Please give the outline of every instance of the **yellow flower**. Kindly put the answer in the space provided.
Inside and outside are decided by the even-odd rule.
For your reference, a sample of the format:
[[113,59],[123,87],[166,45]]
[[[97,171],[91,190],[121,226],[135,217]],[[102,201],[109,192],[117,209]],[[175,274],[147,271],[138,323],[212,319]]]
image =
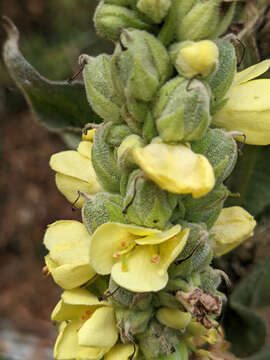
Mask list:
[[267,71],[270,66],[270,60],[266,60],[256,65],[252,66],[237,74],[233,84],[226,96],[228,100],[225,106],[214,116],[213,123],[230,131],[238,131],[244,133],[247,137],[246,142],[247,144],[258,145],[270,145],[270,79],[262,79],[252,80]]
[[[59,191],[72,203],[78,198],[78,190],[89,194],[93,194],[101,190],[101,188],[97,180],[96,175],[91,162],[91,154],[93,133],[89,132],[83,136],[84,141],[80,142],[77,151],[71,150],[60,152],[53,155],[50,160],[50,166],[56,173],[56,184]],[[75,204],[75,206],[81,208],[86,200],[81,196]]]
[[214,187],[215,181],[214,171],[207,158],[202,155],[196,154],[186,146],[182,145],[170,145],[163,143],[154,143],[154,142],[143,148],[137,148],[133,150],[133,155],[136,162],[144,171],[148,177],[161,187],[161,188],[173,193],[182,194],[192,194],[195,199],[205,195]]
[[54,358],[58,360],[67,360],[71,359],[82,360],[97,360],[102,359],[104,355],[114,346],[118,339],[118,335],[113,308],[105,301],[100,302],[96,296],[84,289],[65,290],[59,302],[53,311],[52,316],[53,321],[61,322],[59,335],[55,344],[54,353]]
[[232,250],[239,245],[244,241],[253,235],[253,231],[256,225],[256,221],[254,219],[247,211],[240,207],[234,206],[235,207],[223,208],[216,222],[210,231],[213,235],[213,245],[215,256],[220,256]]
[[64,289],[71,289],[80,286],[95,276],[95,272],[89,264],[90,260],[89,261],[90,236],[85,226],[81,223],[77,221],[68,220],[58,221],[50,225],[49,225],[44,237],[44,243],[49,252],[49,254],[44,258],[49,272],[52,276],[55,282]]
[[94,270],[99,274],[106,275],[111,273],[113,280],[121,286],[131,291],[138,292],[158,291],[166,286],[168,279],[167,269],[171,263],[175,260],[186,244],[189,232],[186,228],[182,232],[179,224],[165,231],[161,231],[156,229],[144,228],[139,226],[108,222],[102,225],[96,230],[91,239],[90,250],[90,262]]

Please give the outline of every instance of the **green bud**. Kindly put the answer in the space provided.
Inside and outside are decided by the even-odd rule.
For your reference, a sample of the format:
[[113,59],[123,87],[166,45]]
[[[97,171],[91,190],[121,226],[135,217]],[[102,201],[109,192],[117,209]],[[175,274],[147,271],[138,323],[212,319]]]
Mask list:
[[219,66],[217,72],[211,75],[209,80],[209,84],[213,95],[211,105],[211,114],[214,114],[222,108],[226,102],[226,98],[224,101],[224,97],[231,86],[236,73],[236,68],[237,60],[234,46],[232,45],[230,41],[222,39],[215,40],[219,50]]
[[141,170],[136,170],[130,175],[127,187],[127,193],[124,202],[124,206],[127,210],[126,215],[128,221],[136,225],[154,228],[163,229],[170,218],[174,207],[176,204],[171,202],[171,198],[166,191],[162,190],[154,183],[150,180],[144,177]]
[[237,160],[238,154],[238,150],[236,142],[231,134],[221,129],[210,129],[204,137],[197,141],[191,143],[191,147],[194,152],[201,154],[207,157],[215,172],[216,184],[219,184],[225,180],[231,173],[235,166]]
[[[179,22],[176,27],[176,37],[178,41],[191,40],[195,41],[210,38],[215,31],[218,24],[220,20],[220,11],[219,7],[222,0],[198,0],[192,7]],[[190,3],[186,4],[187,9],[190,7]],[[182,0],[180,7],[180,9],[183,2]],[[183,13],[184,16],[184,10]]]
[[111,128],[112,123],[107,123],[100,126],[97,130],[95,134],[92,151],[92,164],[99,182],[102,185],[103,189],[109,192],[120,192],[120,176],[116,160],[114,154],[113,148],[107,143],[107,137]]
[[143,311],[136,311],[128,309],[120,308],[115,308],[115,314],[116,318],[117,326],[120,331],[121,340],[125,343],[133,341],[133,335],[139,334],[145,331],[152,315],[152,308],[147,309]]
[[[169,280],[167,284],[166,289],[169,291],[173,291],[173,292],[177,291],[181,291],[188,292],[190,289],[190,284],[186,281],[180,278],[180,277],[177,277],[173,278],[169,278]],[[178,303],[178,307],[179,309],[179,305]]]
[[119,30],[129,28],[139,29],[146,30],[152,33],[155,29],[155,27],[147,22],[140,15],[138,11],[130,9],[120,6],[108,4],[104,4],[104,2],[101,2],[96,9],[94,17],[94,21],[97,32],[102,36],[111,40],[115,42],[119,39]]
[[185,344],[184,343],[180,343],[174,347],[174,351],[175,350],[172,354],[168,355],[164,355],[154,360],[189,360],[189,357],[188,350]]
[[117,6],[135,7],[138,0],[104,0],[102,1],[106,4],[119,5]]
[[189,223],[185,221],[181,221],[180,224],[183,228],[187,228],[190,230],[188,239],[187,243],[182,251],[179,255],[177,259],[179,261],[181,261],[186,259],[191,256],[200,243],[206,239],[208,235],[207,229],[205,224],[203,224]]
[[125,307],[133,310],[134,311],[143,311],[147,309],[151,306],[152,297],[152,293],[135,293],[127,290],[121,287],[117,284],[114,281],[111,276],[109,286],[109,292],[111,295],[110,299],[116,307]]
[[192,254],[189,258],[178,263],[178,258],[175,263],[170,266],[169,271],[170,276],[173,277],[181,276],[182,278],[186,278],[192,274],[193,272],[197,272],[201,271],[207,267],[211,263],[213,256],[213,251],[210,245],[207,241],[202,241],[200,245],[197,246]]
[[111,71],[111,56],[107,55],[100,55],[96,58],[88,57],[83,56],[86,63],[84,67],[83,74],[87,98],[91,106],[94,110],[100,117],[106,121],[112,121],[118,123],[123,121],[121,118],[121,101],[115,90],[112,80]]
[[217,219],[229,194],[229,192],[223,184],[218,185],[211,191],[206,195],[198,199],[194,199],[193,197],[189,195],[184,198],[184,203],[186,211],[185,216],[186,220],[194,223],[198,223],[202,222],[206,224],[208,229],[212,227]]
[[179,330],[183,330],[187,327],[191,320],[192,316],[189,312],[185,312],[178,309],[173,309],[165,307],[159,308],[156,314],[156,317],[160,323],[171,328],[177,329]]
[[132,134],[132,132],[130,128],[126,125],[122,124],[118,125],[112,125],[112,126],[109,131],[109,133],[107,137],[107,142],[110,146],[115,147],[121,146],[120,145],[126,137]]
[[155,122],[153,118],[152,114],[149,110],[147,113],[147,115],[145,121],[144,121],[142,134],[144,139],[147,143],[150,143],[153,138],[156,137],[157,137],[158,133],[156,127]]
[[119,147],[118,146],[117,152],[118,164],[119,170],[127,170],[137,168],[136,162],[135,164],[132,154],[132,151],[134,148],[143,147],[146,145],[144,141],[140,136],[133,134],[125,138]]
[[84,203],[82,210],[82,220],[88,231],[91,234],[100,226],[105,223],[110,221],[115,222],[125,223],[125,219],[123,213],[123,197],[117,194],[112,194],[103,192],[99,192]]
[[221,277],[220,272],[214,269],[210,266],[209,266],[200,274],[201,282],[201,287],[205,292],[209,292],[214,293],[220,284],[221,282]]
[[113,78],[118,92],[127,98],[133,97],[138,100],[145,101],[150,101],[155,94],[158,88],[172,73],[172,67],[169,56],[165,48],[158,39],[145,31],[135,30],[124,30],[121,35],[121,46],[125,48],[122,51],[120,45],[117,47],[113,56],[114,71]]
[[139,346],[146,360],[151,359],[155,359],[159,357],[159,356],[163,356],[169,353],[174,354],[175,348],[179,342],[179,333],[177,330],[171,329],[167,327],[162,325],[157,321],[153,319],[149,324],[145,332],[137,336],[139,342]]
[[191,141],[199,138],[204,135],[211,121],[209,110],[210,97],[207,88],[201,81],[194,79],[191,83],[183,78],[179,77],[175,77],[175,78],[166,83],[160,90],[158,94],[157,100],[154,106],[153,112],[159,134],[163,141],[168,142]]
[[177,299],[176,299],[174,295],[166,291],[163,290],[158,292],[155,295],[155,299],[154,299],[156,308],[157,307],[167,307],[173,309],[179,309],[179,303]]
[[171,5],[171,0],[139,0],[137,4],[138,9],[143,13],[145,14],[156,23],[160,23],[167,14]]

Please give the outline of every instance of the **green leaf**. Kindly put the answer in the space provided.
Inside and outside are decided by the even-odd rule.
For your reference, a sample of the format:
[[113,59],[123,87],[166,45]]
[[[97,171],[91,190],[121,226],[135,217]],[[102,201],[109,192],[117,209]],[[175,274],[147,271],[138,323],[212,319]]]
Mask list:
[[263,349],[256,354],[250,357],[243,359],[246,360],[269,360],[270,358],[270,345],[266,345]]
[[257,311],[270,304],[270,255],[269,255],[259,263],[254,269],[238,286],[231,296],[229,306],[230,306],[225,317],[225,330],[227,335],[227,339],[232,343],[232,351],[238,356],[242,357],[252,355],[263,347],[265,343],[267,331],[265,322]]
[[233,198],[229,198],[226,204],[228,206],[238,205],[243,207],[253,215],[256,216],[261,215],[270,205],[270,169],[269,165],[270,151],[270,146],[252,146],[246,145],[243,151],[243,155],[239,157],[236,167],[229,179],[228,186],[233,193],[240,193],[240,198],[235,197]]
[[81,128],[86,124],[90,122],[95,123],[102,121],[91,109],[87,101],[83,84],[80,82],[75,82],[71,85],[66,82],[57,82],[48,80],[39,74],[25,59],[19,49],[18,43],[19,39],[19,31],[9,18],[3,16],[3,26],[7,34],[7,39],[4,45],[3,52],[3,57],[8,70],[11,76],[21,91],[32,110],[36,120],[50,130],[60,132],[71,131],[79,133]]

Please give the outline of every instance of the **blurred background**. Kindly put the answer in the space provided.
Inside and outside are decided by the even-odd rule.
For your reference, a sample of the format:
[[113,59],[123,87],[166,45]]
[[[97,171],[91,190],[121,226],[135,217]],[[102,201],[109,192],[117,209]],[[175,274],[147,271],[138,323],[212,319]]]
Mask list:
[[[71,206],[56,189],[53,174],[48,165],[49,158],[53,153],[66,149],[66,146],[59,136],[48,131],[35,122],[23,97],[9,76],[1,58],[0,63],[0,167],[1,171],[0,182],[0,275],[0,359],[44,360],[52,359],[52,350],[56,332],[49,320],[51,311],[58,300],[60,290],[53,282],[50,277],[46,278],[42,276],[44,250],[42,246],[42,240],[47,224],[59,219],[80,218],[79,213],[72,212]],[[96,1],[80,0],[0,0],[0,15],[8,15],[17,26],[21,34],[20,47],[25,57],[42,75],[52,80],[66,80],[78,69],[77,60],[81,52],[95,55],[105,50],[110,51],[110,46],[96,36],[93,29],[92,19]],[[1,48],[6,35],[0,25],[0,44]]]

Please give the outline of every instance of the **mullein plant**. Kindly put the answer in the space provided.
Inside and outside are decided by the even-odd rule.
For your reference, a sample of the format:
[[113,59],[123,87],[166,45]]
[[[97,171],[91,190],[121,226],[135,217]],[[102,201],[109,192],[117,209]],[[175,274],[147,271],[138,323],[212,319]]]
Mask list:
[[230,36],[223,36],[234,17],[235,3],[230,2],[225,11],[221,0],[107,0],[99,2],[94,17],[97,33],[115,43],[113,55],[102,54],[94,58],[84,54],[80,56],[87,99],[94,112],[103,120],[99,123],[85,125],[78,149],[60,152],[51,157],[50,166],[56,173],[56,184],[60,192],[76,207],[81,209],[82,221],[62,220],[49,225],[43,241],[48,251],[45,270],[64,291],[52,314],[52,320],[60,330],[54,349],[54,358],[60,360],[186,360],[190,359],[211,360],[223,360],[224,356],[211,351],[214,345],[226,352],[225,336],[219,320],[226,297],[218,288],[221,281],[228,278],[222,271],[211,266],[212,260],[229,252],[253,235],[256,222],[246,210],[238,206],[224,207],[225,200],[232,195],[224,183],[236,165],[238,153],[237,140],[257,145],[270,144],[269,111],[269,80],[253,80],[270,68],[270,59],[237,73],[236,53]]

